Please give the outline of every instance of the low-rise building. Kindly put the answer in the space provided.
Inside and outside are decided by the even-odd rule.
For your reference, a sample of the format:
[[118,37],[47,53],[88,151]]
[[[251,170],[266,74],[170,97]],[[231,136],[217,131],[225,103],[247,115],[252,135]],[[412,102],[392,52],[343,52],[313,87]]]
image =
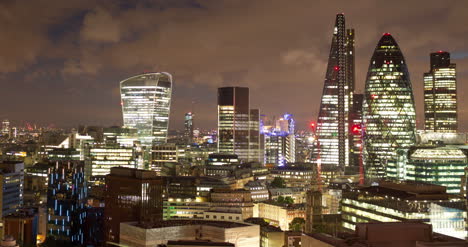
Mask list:
[[260,231],[259,226],[247,223],[200,220],[170,220],[144,224],[139,224],[135,222],[120,223],[120,244],[137,247],[145,247],[156,246],[160,244],[166,244],[171,240],[207,240],[215,242],[226,242],[234,244],[235,246],[250,247],[256,247],[260,246]]
[[256,204],[256,211],[255,216],[265,219],[269,223],[274,226],[280,227],[284,231],[289,230],[289,224],[293,219],[298,217],[303,219],[305,216],[305,204],[295,204],[287,205],[283,203],[278,203],[274,201],[269,201],[265,202],[261,202]]
[[381,181],[379,185],[344,191],[341,203],[342,221],[344,229],[354,231],[357,223],[376,222],[403,222],[413,220],[418,220],[432,225],[435,232],[463,239],[467,238],[467,232],[465,219],[467,217],[465,200],[455,196],[447,194],[445,187],[436,185],[412,182],[402,182],[398,183]]

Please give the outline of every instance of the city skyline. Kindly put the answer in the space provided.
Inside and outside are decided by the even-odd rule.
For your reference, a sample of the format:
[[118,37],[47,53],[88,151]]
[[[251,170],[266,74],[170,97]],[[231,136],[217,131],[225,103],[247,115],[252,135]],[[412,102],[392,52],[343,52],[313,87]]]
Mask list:
[[[463,25],[465,18],[463,11],[468,3],[447,1],[442,4],[436,1],[409,3],[407,11],[375,1],[361,1],[357,3],[340,2],[338,7],[305,1],[286,6],[279,2],[245,2],[239,3],[213,2],[175,1],[171,3],[154,2],[135,7],[130,4],[106,4],[101,6],[88,2],[75,2],[67,9],[59,2],[42,14],[34,13],[37,3],[27,5],[22,2],[1,4],[2,14],[0,18],[5,25],[3,37],[17,37],[11,41],[1,41],[4,57],[0,64],[4,89],[1,93],[1,103],[8,106],[0,114],[1,119],[10,119],[13,125],[24,121],[76,128],[78,124],[101,125],[122,125],[118,81],[146,71],[167,71],[175,76],[170,129],[182,129],[184,113],[193,110],[200,128],[216,128],[216,89],[222,86],[249,86],[252,108],[259,108],[261,114],[278,115],[284,111],[294,114],[299,129],[305,129],[308,122],[317,119],[331,33],[332,18],[336,13],[345,12],[349,25],[356,29],[356,91],[362,93],[368,63],[375,44],[382,33],[389,32],[396,36],[407,61],[415,95],[418,129],[422,129],[424,124],[423,89],[423,74],[427,72],[428,55],[439,50],[451,52],[452,62],[457,64],[457,77],[459,100],[459,131],[468,131],[468,111],[461,106],[468,104],[465,95],[468,72],[468,48],[463,44],[467,27]],[[209,14],[218,20],[215,26]],[[435,22],[426,18],[432,16]],[[278,98],[284,100],[278,105]],[[21,104],[11,104],[20,100]]]

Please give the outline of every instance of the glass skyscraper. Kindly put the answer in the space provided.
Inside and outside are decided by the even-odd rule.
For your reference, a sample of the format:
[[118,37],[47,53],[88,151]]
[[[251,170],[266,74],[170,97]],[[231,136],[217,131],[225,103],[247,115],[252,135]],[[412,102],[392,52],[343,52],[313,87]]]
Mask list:
[[129,128],[133,128],[137,129],[138,137],[143,146],[151,147],[154,144],[158,144],[165,143],[167,139],[172,88],[172,76],[166,72],[160,73],[146,73],[129,78],[120,82],[121,101],[122,107],[124,126]]
[[348,117],[354,83],[354,29],[345,30],[345,18],[343,14],[337,14],[336,19],[328,62],[317,125],[318,145],[318,151],[317,162],[323,164],[330,164],[338,166],[344,171],[344,167],[349,165],[349,142]]
[[431,67],[429,72],[424,74],[424,91],[425,131],[444,132],[457,132],[457,104],[456,71],[456,65],[451,63],[450,62],[450,53],[441,51],[430,54],[430,61]]
[[415,144],[415,110],[414,99],[409,74],[405,60],[401,51],[398,45],[394,39],[389,33],[385,33],[378,43],[370,62],[366,80],[363,111],[363,116],[364,132],[366,177],[371,178],[381,178],[385,176],[385,168],[387,160],[395,156],[397,149],[403,148],[407,148]]
[[193,112],[189,112],[185,114],[184,123],[184,136],[187,142],[187,143],[191,143],[193,140],[193,133],[194,129],[193,120],[194,114],[191,113]]
[[246,161],[260,161],[260,136],[259,138],[260,119],[259,110],[255,109],[250,109],[249,100],[249,88],[243,87],[224,87],[218,89],[218,152],[234,154],[238,155],[239,159]]

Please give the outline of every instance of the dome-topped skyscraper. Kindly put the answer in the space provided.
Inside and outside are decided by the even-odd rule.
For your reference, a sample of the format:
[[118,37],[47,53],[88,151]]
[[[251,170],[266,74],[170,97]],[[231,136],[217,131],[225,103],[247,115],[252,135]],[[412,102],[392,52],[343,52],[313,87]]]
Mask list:
[[411,83],[407,66],[403,55],[396,41],[389,33],[385,33],[379,41],[371,59],[367,76],[365,88],[365,102],[363,108],[365,156],[366,177],[371,178],[383,178],[385,175],[386,162],[396,154],[396,150],[400,148],[406,148],[415,144],[415,139],[416,117],[414,100]]

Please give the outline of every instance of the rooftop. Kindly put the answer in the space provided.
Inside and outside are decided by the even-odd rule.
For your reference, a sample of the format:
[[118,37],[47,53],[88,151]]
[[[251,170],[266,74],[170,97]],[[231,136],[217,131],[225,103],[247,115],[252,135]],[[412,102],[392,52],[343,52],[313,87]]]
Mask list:
[[188,225],[201,225],[212,226],[222,228],[233,228],[251,226],[251,224],[245,223],[234,222],[220,221],[198,220],[187,220],[184,219],[180,220],[169,220],[150,223],[148,223],[128,222],[123,224],[127,224],[146,229],[159,228]]

